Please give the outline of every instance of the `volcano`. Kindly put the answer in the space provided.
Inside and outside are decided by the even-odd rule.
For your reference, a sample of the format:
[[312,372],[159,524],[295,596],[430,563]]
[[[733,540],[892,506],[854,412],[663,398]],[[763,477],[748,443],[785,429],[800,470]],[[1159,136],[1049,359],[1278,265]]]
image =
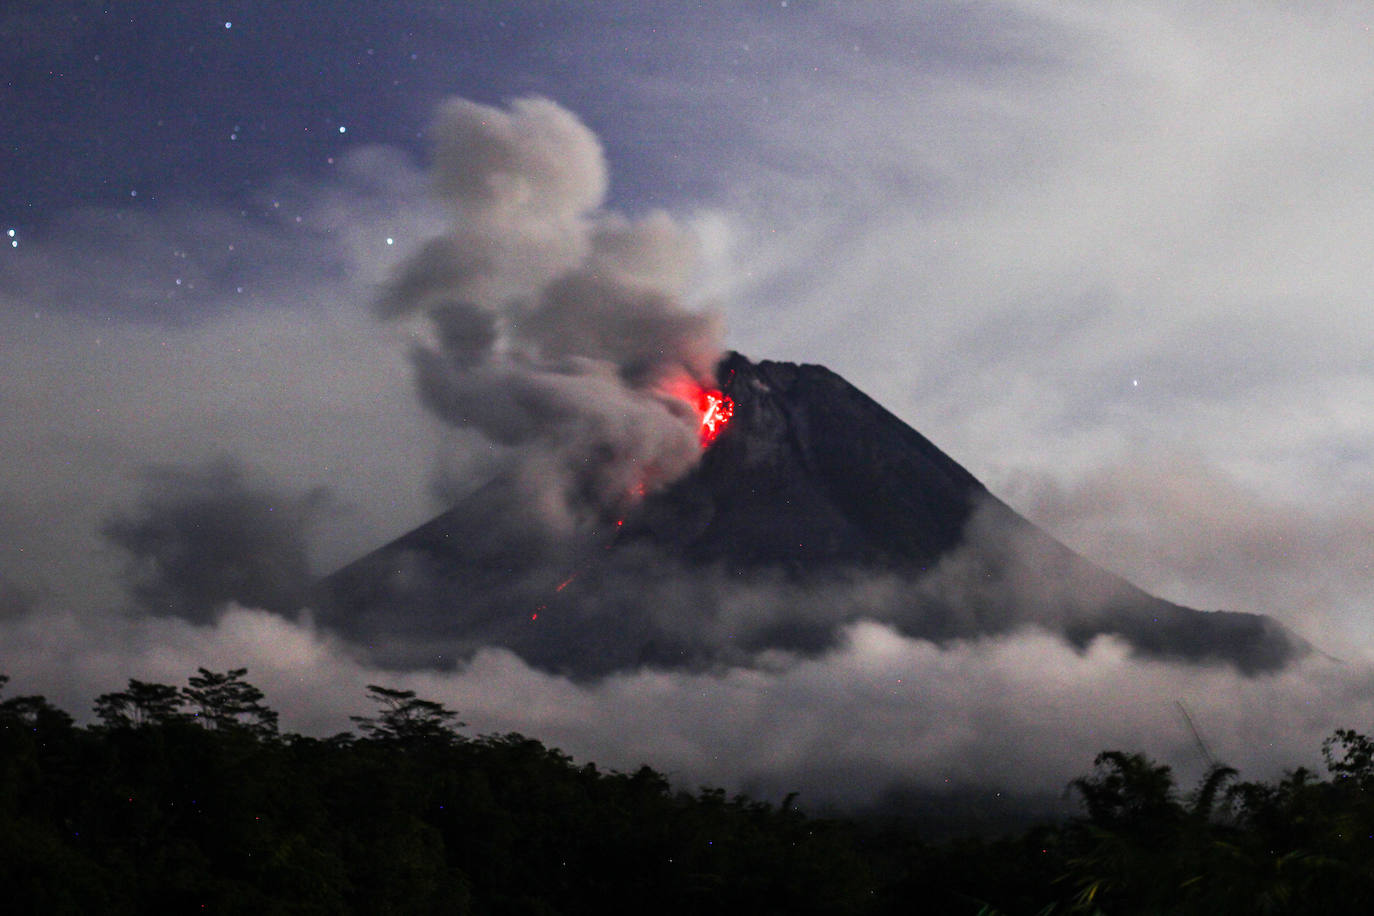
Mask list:
[[433,520],[341,569],[318,584],[315,602],[320,623],[368,649],[376,660],[393,665],[448,665],[484,646],[504,646],[539,668],[587,678],[643,666],[700,668],[757,662],[772,653],[817,654],[837,644],[848,625],[862,619],[882,622],[909,637],[942,642],[1033,628],[1054,632],[1080,649],[1099,636],[1115,636],[1140,655],[1233,667],[1248,675],[1278,669],[1311,649],[1273,619],[1249,613],[1196,610],[1160,600],[1076,554],[1011,509],[930,441],[834,373],[821,366],[750,360],[731,353],[718,366],[719,391],[703,414],[702,458],[688,475],[644,497],[628,514],[588,524],[573,538],[557,538],[521,522],[519,482],[500,477]]

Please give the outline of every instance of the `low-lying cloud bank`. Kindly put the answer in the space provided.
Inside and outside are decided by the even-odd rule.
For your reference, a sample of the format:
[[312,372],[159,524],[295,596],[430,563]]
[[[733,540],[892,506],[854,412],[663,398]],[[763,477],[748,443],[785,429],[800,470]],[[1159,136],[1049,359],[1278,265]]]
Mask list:
[[518,731],[565,750],[577,759],[624,770],[646,762],[685,787],[711,783],[776,799],[795,790],[810,804],[864,805],[895,787],[918,790],[984,789],[1027,794],[1057,793],[1104,748],[1138,749],[1178,766],[1186,779],[1206,764],[1179,710],[1182,703],[1215,756],[1257,779],[1296,765],[1317,765],[1321,739],[1337,727],[1363,727],[1374,715],[1374,662],[1364,658],[1340,664],[1316,655],[1273,675],[1246,679],[1228,668],[1141,661],[1112,638],[1100,638],[1081,654],[1051,635],[1033,630],[943,645],[905,638],[879,623],[860,622],[848,628],[842,646],[805,660],[781,653],[761,655],[755,665],[701,673],[638,670],[583,684],[533,669],[506,650],[484,649],[458,670],[398,672],[367,665],[352,650],[304,622],[292,622],[269,612],[233,606],[212,626],[171,619],[95,620],[64,613],[24,613],[0,622],[1,668],[13,677],[9,693],[39,692],[81,718],[96,694],[121,687],[129,677],[180,684],[201,665],[220,670],[244,665],[288,730],[324,736],[349,728],[347,715],[367,712],[364,689],[369,682],[407,688],[459,710],[471,734]]

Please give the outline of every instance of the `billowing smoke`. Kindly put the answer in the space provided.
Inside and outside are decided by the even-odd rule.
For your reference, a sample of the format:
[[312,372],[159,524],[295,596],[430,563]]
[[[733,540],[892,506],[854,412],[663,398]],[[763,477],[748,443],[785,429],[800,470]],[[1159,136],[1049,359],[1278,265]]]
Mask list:
[[618,512],[627,501],[683,474],[700,455],[693,406],[672,396],[684,379],[708,382],[721,353],[719,317],[685,308],[682,300],[692,269],[694,246],[688,234],[663,212],[632,219],[603,209],[609,180],[598,139],[575,116],[547,99],[527,98],[503,110],[456,98],[443,105],[432,129],[434,190],[451,215],[447,232],[430,240],[398,268],[376,303],[385,319],[419,318],[423,340],[412,352],[419,394],[426,407],[449,425],[476,430],[507,451],[514,488],[549,531],[566,531]]
[[136,509],[114,513],[102,530],[108,539],[128,553],[127,578],[139,609],[157,616],[175,616],[202,623],[212,621],[230,600],[284,613],[296,612],[300,607],[310,580],[306,532],[328,498],[320,489],[296,498],[250,482],[245,471],[231,460],[221,459],[201,468],[151,467],[144,472],[144,492]]
[[0,573],[0,620],[12,617],[18,617],[28,613],[33,602],[31,596],[21,587]]

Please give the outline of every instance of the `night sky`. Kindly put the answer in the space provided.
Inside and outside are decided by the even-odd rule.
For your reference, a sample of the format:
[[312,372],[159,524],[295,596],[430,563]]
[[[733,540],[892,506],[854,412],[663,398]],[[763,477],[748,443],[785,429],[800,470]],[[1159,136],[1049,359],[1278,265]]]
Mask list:
[[[477,732],[517,729],[609,766],[647,762],[688,781],[862,794],[889,779],[1058,789],[1106,746],[1145,750],[1187,768],[1198,760],[1176,703],[1183,700],[1213,751],[1252,777],[1316,759],[1321,737],[1337,727],[1374,728],[1374,313],[1369,252],[1374,241],[1374,18],[1364,4],[926,3],[106,3],[10,0],[0,10],[0,663],[15,692],[43,693],[76,714],[130,677],[180,683],[198,667],[246,667],[290,729],[330,734],[362,708],[365,683],[406,686],[456,707]],[[128,566],[144,545],[174,537],[188,567],[211,520],[254,534],[249,566],[270,554],[280,575],[325,573],[428,519],[499,464],[501,452],[481,431],[446,423],[416,395],[414,324],[379,317],[378,296],[430,240],[462,224],[429,172],[441,105],[459,96],[533,143],[550,123],[584,141],[589,182],[609,181],[587,206],[599,224],[657,227],[696,254],[672,291],[688,313],[720,316],[724,345],[752,357],[826,364],[925,434],[1022,513],[1083,554],[1173,602],[1271,614],[1330,654],[1268,678],[1133,659],[1110,639],[1081,654],[1038,632],[937,647],[864,623],[831,655],[700,675],[634,672],[576,685],[489,650],[455,672],[381,671],[314,627],[283,591],[259,591],[205,614],[159,612]]]

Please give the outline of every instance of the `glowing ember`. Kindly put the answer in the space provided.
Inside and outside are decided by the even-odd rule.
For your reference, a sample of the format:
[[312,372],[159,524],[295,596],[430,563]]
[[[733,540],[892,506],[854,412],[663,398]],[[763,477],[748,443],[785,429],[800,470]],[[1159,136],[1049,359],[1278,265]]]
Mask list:
[[734,401],[720,389],[706,388],[697,379],[685,374],[661,381],[658,393],[678,400],[695,409],[700,420],[700,440],[702,448],[710,447],[733,416],[735,409]]
[[732,417],[734,410],[734,402],[720,390],[709,390],[703,389],[699,399],[698,407],[702,412],[701,430],[700,432],[702,447],[706,447],[713,443]]

